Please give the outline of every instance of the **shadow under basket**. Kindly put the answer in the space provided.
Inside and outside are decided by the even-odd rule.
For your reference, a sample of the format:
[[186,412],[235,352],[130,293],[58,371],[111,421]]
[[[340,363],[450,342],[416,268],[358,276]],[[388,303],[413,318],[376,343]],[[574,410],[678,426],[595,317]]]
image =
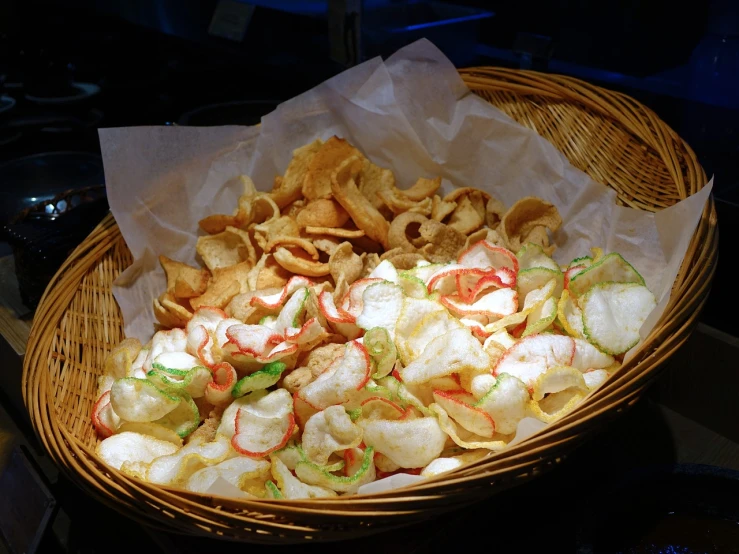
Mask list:
[[[293,543],[305,541],[334,541],[367,535],[414,523],[486,498],[528,480],[557,465],[586,438],[635,403],[671,355],[688,339],[706,299],[716,266],[718,245],[716,212],[711,198],[696,229],[664,314],[636,355],[572,412],[525,441],[492,456],[420,484],[379,494],[331,499],[242,501],[201,495],[147,483],[106,467],[93,453],[98,440],[90,420],[97,378],[110,348],[124,338],[121,314],[110,289],[115,278],[133,261],[113,217],[108,216],[70,256],[53,279],[39,305],[24,360],[23,393],[35,430],[57,465],[87,493],[138,522],[166,531],[257,543]],[[620,204],[655,212],[697,192],[707,180],[692,150],[650,110],[626,96],[565,77],[494,68],[473,68],[460,71],[465,81],[474,92],[553,143],[577,167],[616,190]]]

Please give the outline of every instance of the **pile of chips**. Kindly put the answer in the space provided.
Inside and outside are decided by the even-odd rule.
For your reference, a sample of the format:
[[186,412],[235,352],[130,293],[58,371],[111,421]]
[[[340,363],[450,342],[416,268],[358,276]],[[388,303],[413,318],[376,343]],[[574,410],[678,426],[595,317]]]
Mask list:
[[616,252],[606,255],[599,249],[562,267],[552,259],[549,234],[562,223],[555,207],[539,198],[524,198],[509,209],[483,191],[461,187],[443,198],[436,194],[441,180],[421,179],[408,190],[397,189],[392,172],[373,164],[352,146],[336,137],[301,147],[270,193],[257,193],[249,179],[234,215],[213,215],[199,223],[206,234],[196,246],[206,268],[196,268],[161,257],[169,286],[153,305],[161,327],[147,345],[127,338],[109,354],[91,418],[101,439],[96,452],[109,465],[137,478],[198,492],[255,498],[311,498],[370,492],[447,472],[507,447],[527,420],[549,423],[565,415],[619,367],[622,355],[639,342],[639,329],[656,302],[638,272]]

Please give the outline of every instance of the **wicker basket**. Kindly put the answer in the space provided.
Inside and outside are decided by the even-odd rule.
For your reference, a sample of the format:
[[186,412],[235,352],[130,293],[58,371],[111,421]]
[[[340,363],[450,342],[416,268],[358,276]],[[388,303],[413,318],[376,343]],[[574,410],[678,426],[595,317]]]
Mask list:
[[[530,479],[560,463],[573,448],[636,401],[664,363],[688,338],[708,293],[717,258],[717,220],[712,199],[703,214],[677,278],[667,310],[635,357],[574,411],[526,441],[486,459],[412,487],[370,496],[298,501],[240,501],[209,497],[149,484],[109,469],[93,455],[97,439],[90,420],[97,376],[111,347],[123,338],[121,315],[111,292],[111,282],[133,261],[114,220],[109,215],[67,260],[50,284],[36,313],[24,363],[23,395],[37,434],[58,466],[87,493],[139,522],[167,531],[265,543],[341,540],[379,532],[416,522],[485,498]],[[629,97],[569,78],[493,68],[476,68],[462,71],[464,80],[473,91],[544,137],[565,153],[573,164],[617,191],[619,203],[654,212],[699,191],[707,179],[692,150],[652,112]]]

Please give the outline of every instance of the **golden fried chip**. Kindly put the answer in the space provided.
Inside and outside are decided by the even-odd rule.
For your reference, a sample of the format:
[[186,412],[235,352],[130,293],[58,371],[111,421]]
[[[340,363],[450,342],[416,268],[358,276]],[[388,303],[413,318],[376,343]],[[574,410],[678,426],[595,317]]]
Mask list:
[[309,226],[305,228],[305,232],[312,235],[323,235],[344,238],[360,238],[365,236],[365,231],[358,229],[348,229],[324,227]]
[[310,240],[298,237],[277,237],[269,242],[264,249],[265,252],[270,252],[279,246],[297,247],[303,250],[314,260],[318,260],[319,254],[316,248]]
[[[312,158],[308,166],[302,185],[302,194],[309,200],[326,199],[332,196],[331,183],[331,176],[334,171],[345,159],[356,155],[363,156],[360,152],[345,140],[332,135],[320,148]],[[317,225],[334,226],[328,223],[319,223]]]
[[158,258],[167,278],[167,292],[171,293],[178,298],[191,298],[197,296],[205,292],[211,274],[205,269],[195,268],[181,262],[173,260],[162,255]]
[[183,326],[192,318],[193,314],[190,308],[188,300],[178,301],[174,296],[169,293],[165,292],[160,298],[159,300],[162,306],[182,322]]
[[287,206],[282,210],[282,214],[293,219],[297,219],[298,215],[301,211],[305,209],[306,205],[306,199],[301,199],[293,202]]
[[441,177],[437,177],[433,179],[429,179],[421,177],[409,189],[403,190],[399,190],[402,196],[412,201],[420,201],[428,198],[432,198],[441,185]]
[[448,226],[465,235],[477,230],[484,224],[484,207],[482,215],[476,210],[471,197],[472,195],[469,194],[464,196],[458,201],[457,206],[449,219]]
[[404,252],[400,252],[386,258],[390,261],[397,270],[405,270],[414,268],[419,261],[423,261],[425,260],[424,256],[418,253]]
[[[198,222],[201,229],[208,234],[217,234],[222,232],[229,226],[238,227],[242,227],[249,223],[247,220],[249,214],[238,208],[233,215],[219,214],[213,214],[203,219]],[[239,175],[238,180],[242,183],[243,189],[241,197],[247,199],[257,194],[253,181],[247,175]]]
[[154,298],[153,303],[153,309],[155,317],[159,323],[164,328],[169,329],[177,327],[184,327],[187,322],[181,320],[178,316],[162,305],[159,298]]
[[249,262],[242,262],[234,265],[214,270],[212,278],[205,293],[200,296],[189,300],[194,311],[203,306],[209,306],[222,309],[239,293],[248,291],[247,277],[252,267]]
[[345,349],[345,344],[339,344],[331,343],[314,349],[308,352],[301,360],[301,365],[309,369],[313,377],[316,377],[328,369],[332,362],[341,356]]
[[431,215],[433,219],[440,222],[453,212],[457,205],[457,202],[450,202],[442,200],[440,196],[435,195],[432,200],[432,210]]
[[259,290],[263,288],[282,287],[287,283],[292,274],[281,266],[276,260],[273,255],[269,255],[265,260],[264,265],[258,273],[255,284],[255,289]]
[[240,225],[239,217],[237,216],[221,214],[214,214],[202,219],[198,223],[199,227],[205,232],[212,235],[223,232],[227,227],[232,226],[236,227]]
[[340,242],[337,238],[329,236],[317,236],[314,238],[312,238],[313,245],[317,248],[316,249],[330,256],[337,247],[339,246]]
[[486,205],[486,211],[485,220],[487,226],[494,230],[498,227],[502,218],[506,211],[505,206],[501,201],[491,196]]
[[465,250],[471,246],[482,240],[485,240],[497,246],[501,246],[507,249],[507,246],[496,231],[487,227],[483,227],[467,236],[466,242],[464,248]]
[[412,212],[419,213],[423,215],[430,215],[432,210],[432,202],[431,198],[425,198],[419,201],[414,201],[404,197],[396,190],[384,189],[377,192],[378,194],[388,208],[396,215],[406,212]]
[[260,193],[253,195],[245,195],[240,197],[238,210],[239,216],[240,226],[244,227],[251,224],[260,224],[280,217],[280,209],[268,193]]
[[458,254],[462,249],[466,241],[466,236],[447,226],[432,219],[424,222],[419,229],[420,236],[428,243],[420,249],[420,253],[428,260],[433,263],[445,263],[456,259]]
[[323,143],[320,139],[316,140],[293,151],[293,157],[288,166],[281,180],[275,180],[275,185],[270,196],[280,209],[297,200],[302,197],[302,185],[306,175],[310,162],[321,147]]
[[[367,253],[363,260],[363,265],[362,276],[365,277],[371,273],[380,263],[381,261],[377,253]],[[337,285],[337,291],[338,289],[338,283]]]
[[317,227],[339,228],[346,224],[349,219],[349,215],[343,207],[334,200],[325,198],[312,201],[305,208],[301,210],[296,219],[297,223],[301,228],[310,226]]
[[331,272],[327,263],[316,262],[301,256],[299,250],[295,249],[289,250],[284,247],[278,247],[274,253],[273,256],[277,263],[281,265],[286,270],[295,274],[311,277],[315,277],[327,275]]
[[376,209],[383,215],[390,215],[389,211],[378,194],[382,190],[391,190],[395,188],[395,177],[391,170],[380,167],[372,163],[369,159],[362,157],[362,168],[358,176],[355,180],[359,191],[372,205]]
[[342,242],[330,256],[328,264],[331,276],[336,283],[343,277],[347,284],[351,284],[361,276],[363,268],[363,262],[361,257],[354,252],[352,245],[348,242]]
[[396,217],[390,225],[388,233],[388,242],[390,249],[402,248],[406,252],[416,252],[417,248],[423,245],[426,241],[421,237],[419,232],[421,225],[428,221],[428,218],[422,215],[411,212],[406,212]]
[[446,202],[457,202],[464,196],[472,194],[476,194],[481,195],[484,201],[482,206],[492,197],[488,193],[479,189],[472,187],[459,187],[461,188],[456,188],[446,195],[443,200]]
[[342,164],[332,175],[332,191],[336,199],[349,214],[358,228],[363,230],[367,236],[375,240],[387,248],[387,236],[389,225],[387,221],[365,196],[358,189],[355,180],[364,165],[358,155],[345,160]]
[[268,220],[263,223],[253,226],[253,230],[256,242],[264,251],[269,242],[280,237],[300,237],[300,232],[298,226],[294,219],[287,216],[282,216],[277,218]]
[[248,233],[229,226],[224,232],[218,234],[199,237],[196,246],[196,250],[212,273],[217,269],[231,266],[247,260],[252,265],[255,258],[255,252]]
[[527,197],[518,201],[505,213],[497,230],[500,235],[514,252],[518,251],[523,243],[523,237],[527,237],[533,228],[539,226],[544,226],[553,232],[561,226],[562,220],[557,209],[554,205],[537,197]]

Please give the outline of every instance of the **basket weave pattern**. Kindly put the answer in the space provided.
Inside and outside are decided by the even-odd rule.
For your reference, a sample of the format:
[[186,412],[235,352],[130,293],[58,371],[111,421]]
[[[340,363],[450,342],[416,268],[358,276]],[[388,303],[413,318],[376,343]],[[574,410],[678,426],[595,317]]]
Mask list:
[[[636,401],[662,365],[689,336],[708,293],[716,264],[718,243],[716,213],[711,199],[705,210],[681,268],[665,313],[636,356],[575,410],[529,440],[456,471],[412,487],[370,496],[298,501],[240,501],[208,497],[143,482],[107,468],[93,455],[97,439],[90,420],[97,379],[109,350],[123,338],[121,314],[111,292],[112,281],[133,261],[115,222],[110,214],[68,259],[49,285],[36,313],[24,363],[23,395],[37,434],[58,466],[89,494],[138,521],[167,531],[215,536],[251,542],[282,543],[350,538],[395,528],[474,502],[533,478],[560,463],[575,446]],[[474,68],[460,72],[471,90],[553,143],[577,167],[617,191],[619,203],[643,210],[657,211],[691,195],[702,187],[707,179],[692,150],[652,112],[629,97],[565,77],[494,68]]]

